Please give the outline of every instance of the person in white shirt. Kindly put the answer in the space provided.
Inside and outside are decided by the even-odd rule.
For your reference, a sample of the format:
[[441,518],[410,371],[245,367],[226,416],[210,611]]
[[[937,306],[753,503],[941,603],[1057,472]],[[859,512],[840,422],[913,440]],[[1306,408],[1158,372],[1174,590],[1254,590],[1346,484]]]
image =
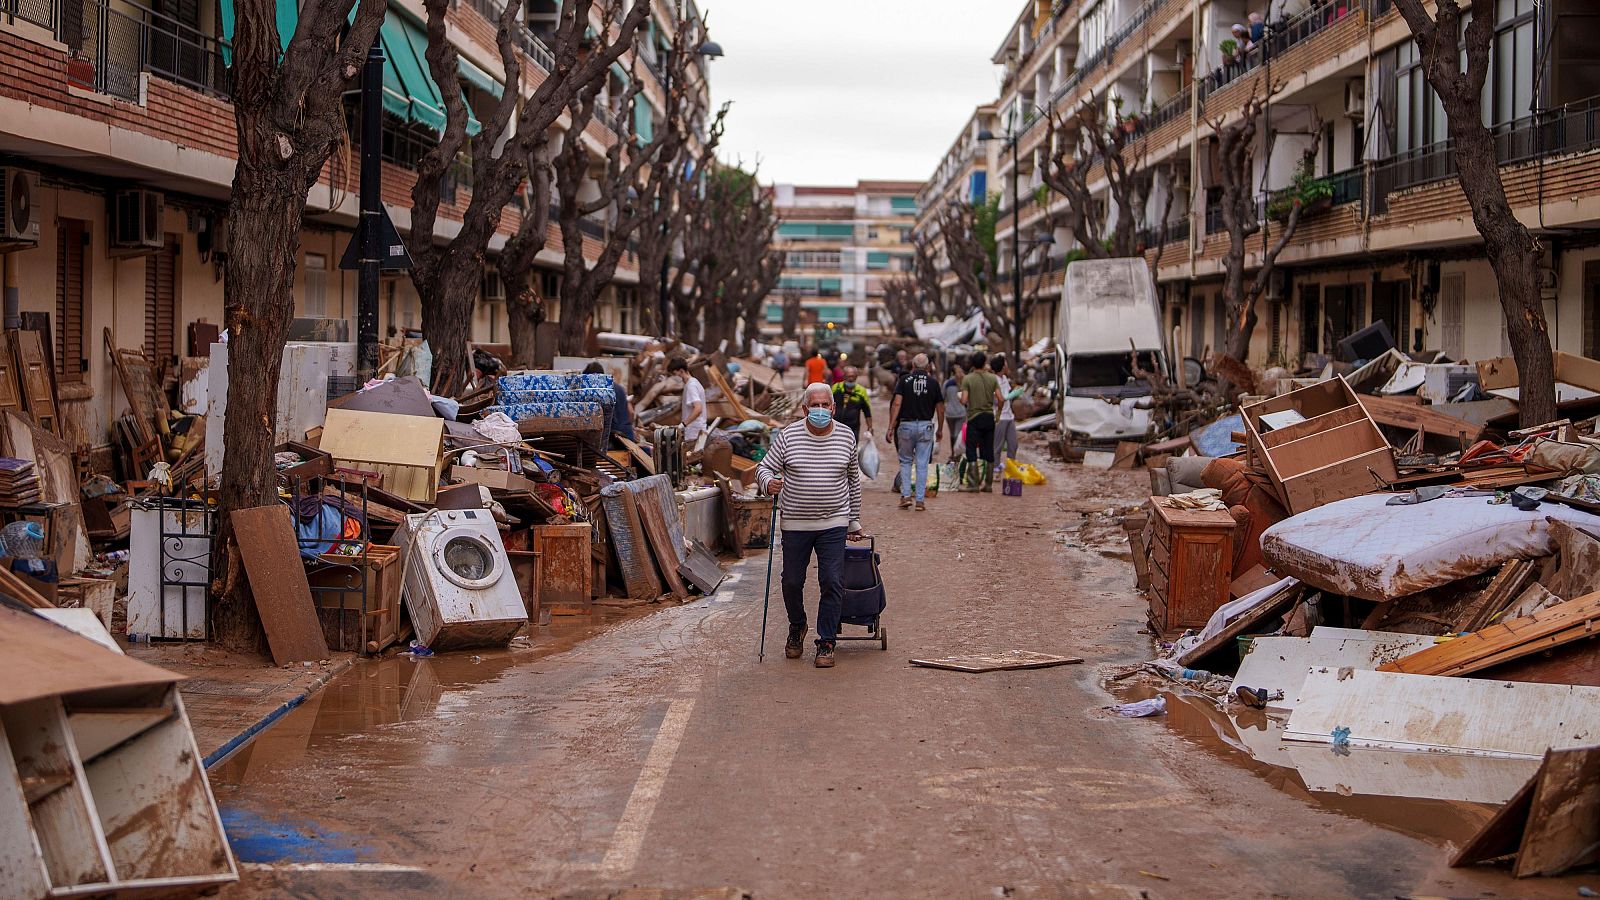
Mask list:
[[675,357],[668,363],[668,373],[682,378],[685,386],[682,394],[681,405],[681,419],[684,429],[683,439],[687,444],[697,440],[707,427],[707,406],[704,388],[690,372],[687,361],[681,357]]
[[994,453],[995,467],[1003,471],[1003,464],[1002,454],[1011,459],[1016,459],[1019,445],[1019,438],[1017,425],[1012,407],[1013,388],[1006,374],[1007,368],[1006,358],[998,354],[990,358],[990,366],[997,378],[999,385],[998,392],[1001,404],[995,427],[994,438]]

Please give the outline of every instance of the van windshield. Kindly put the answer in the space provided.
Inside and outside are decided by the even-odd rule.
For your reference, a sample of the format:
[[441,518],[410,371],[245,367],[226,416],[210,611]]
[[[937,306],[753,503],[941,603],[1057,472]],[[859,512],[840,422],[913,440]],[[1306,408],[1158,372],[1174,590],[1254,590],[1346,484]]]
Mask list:
[[[1067,371],[1068,391],[1075,396],[1140,396],[1150,393],[1151,387],[1146,379],[1134,377],[1131,353],[1077,355],[1070,357]],[[1155,371],[1157,367],[1155,351],[1139,351],[1139,367],[1145,371]]]

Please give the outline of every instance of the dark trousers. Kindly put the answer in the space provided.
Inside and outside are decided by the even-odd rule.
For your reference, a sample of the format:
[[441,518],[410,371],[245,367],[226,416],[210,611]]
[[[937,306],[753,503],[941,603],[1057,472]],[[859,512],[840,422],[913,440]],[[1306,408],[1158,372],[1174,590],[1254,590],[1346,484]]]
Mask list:
[[804,599],[804,589],[813,550],[817,558],[820,593],[817,624],[818,642],[834,642],[839,631],[843,597],[842,574],[848,528],[838,527],[820,531],[782,530],[783,567],[781,579],[783,598],[790,625],[803,627],[808,623]]
[[992,463],[994,459],[994,443],[995,421],[993,414],[985,412],[970,417],[967,422],[966,459],[970,462],[981,460]]

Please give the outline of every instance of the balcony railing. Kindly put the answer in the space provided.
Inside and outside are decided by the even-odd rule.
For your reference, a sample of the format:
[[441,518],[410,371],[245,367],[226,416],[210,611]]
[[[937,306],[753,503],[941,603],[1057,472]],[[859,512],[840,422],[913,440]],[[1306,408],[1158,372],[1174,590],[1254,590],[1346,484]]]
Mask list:
[[1185,217],[1168,223],[1164,229],[1159,226],[1152,226],[1136,231],[1136,238],[1145,250],[1159,250],[1165,246],[1187,241],[1190,233],[1189,219]]
[[[1493,137],[1497,160],[1502,166],[1548,156],[1580,152],[1600,147],[1600,95],[1496,126]],[[1388,196],[1395,191],[1453,177],[1458,174],[1453,142],[1444,141],[1399,153],[1374,165],[1373,212],[1380,215],[1388,211]]]
[[141,73],[148,72],[205,93],[226,96],[232,83],[222,57],[226,44],[165,14],[129,1],[115,7],[103,0],[0,0],[0,16],[22,20],[46,29],[69,50],[67,77],[73,85],[133,101],[139,100]]
[[[1047,111],[1053,111],[1059,103],[1076,89],[1084,79],[1109,62],[1121,45],[1158,10],[1167,4],[1168,0],[1149,0],[1125,22],[1092,54],[1077,66],[1074,70],[1052,94],[1046,106]],[[1046,116],[1040,115],[1025,123],[1018,138],[1031,132]]]
[[1185,86],[1175,95],[1158,106],[1151,112],[1138,118],[1134,134],[1138,137],[1148,133],[1190,111],[1193,92],[1193,83]]
[[[523,24],[519,21],[515,37],[518,47],[546,73],[554,72],[555,64],[553,53],[543,41]],[[504,10],[504,4],[496,0],[460,0],[481,14],[491,25],[497,25]]]
[[1289,50],[1356,13],[1360,6],[1353,0],[1335,0],[1330,3],[1306,11],[1286,21],[1268,24],[1262,40],[1236,60],[1227,62],[1199,81],[1199,96],[1202,101],[1212,93],[1238,80],[1261,66],[1266,59],[1280,56]]

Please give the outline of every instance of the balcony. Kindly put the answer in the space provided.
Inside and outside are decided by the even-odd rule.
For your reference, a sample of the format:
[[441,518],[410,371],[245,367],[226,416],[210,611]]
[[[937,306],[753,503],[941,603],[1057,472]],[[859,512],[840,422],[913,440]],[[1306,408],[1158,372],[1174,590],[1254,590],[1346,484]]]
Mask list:
[[[518,47],[546,73],[554,72],[555,64],[553,53],[544,42],[520,21],[517,26],[516,40]],[[476,11],[492,25],[497,26],[504,9],[504,4],[493,0],[458,0]]]
[[140,99],[141,74],[147,72],[204,93],[226,97],[232,84],[225,62],[226,44],[171,17],[132,2],[119,3],[114,10],[106,0],[79,2],[64,0],[0,0],[0,13],[48,29],[55,39],[69,48],[68,79],[75,86],[136,102]]
[[1175,95],[1158,106],[1151,112],[1138,118],[1135,129],[1135,136],[1143,136],[1176,119],[1190,113],[1193,91],[1193,83],[1185,86]]
[[1261,67],[1267,59],[1281,56],[1292,48],[1360,12],[1360,5],[1354,0],[1337,0],[1306,11],[1285,22],[1270,24],[1262,40],[1238,60],[1226,63],[1199,81],[1199,98],[1202,102],[1206,97]]
[[[1111,61],[1119,48],[1159,10],[1167,4],[1170,0],[1149,0],[1115,31],[1106,40],[1097,50],[1081,63],[1075,69],[1052,94],[1046,106],[1048,111],[1053,111],[1057,104],[1073,92],[1086,78]],[[1019,136],[1029,134],[1046,116],[1038,116],[1025,124]]]
[[[1494,130],[1495,155],[1502,166],[1541,158],[1590,150],[1600,147],[1600,95],[1497,126]],[[1388,211],[1388,197],[1392,192],[1454,177],[1458,173],[1452,141],[1444,141],[1397,154],[1374,165],[1373,213],[1381,215]]]

